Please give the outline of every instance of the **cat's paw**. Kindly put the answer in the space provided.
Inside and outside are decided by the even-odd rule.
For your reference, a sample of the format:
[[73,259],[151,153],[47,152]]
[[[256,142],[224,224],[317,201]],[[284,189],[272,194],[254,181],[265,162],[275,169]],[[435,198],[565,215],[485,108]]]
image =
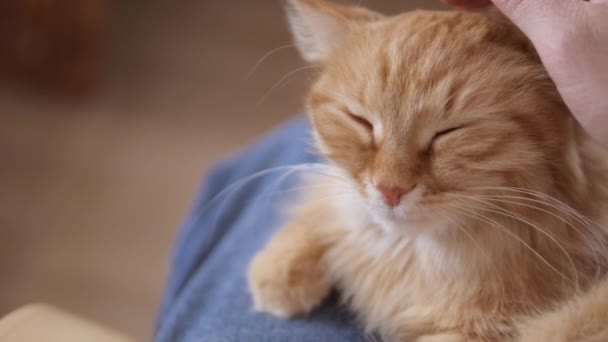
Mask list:
[[325,299],[330,292],[331,286],[320,265],[320,256],[312,250],[301,250],[290,248],[267,248],[256,256],[249,267],[248,278],[250,291],[253,295],[254,307],[257,311],[265,312],[281,318],[290,318],[308,313]]

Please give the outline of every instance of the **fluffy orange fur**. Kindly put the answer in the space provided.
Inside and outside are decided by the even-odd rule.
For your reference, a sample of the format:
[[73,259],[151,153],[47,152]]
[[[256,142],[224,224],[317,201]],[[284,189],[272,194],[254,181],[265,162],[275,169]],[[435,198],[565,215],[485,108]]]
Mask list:
[[[357,314],[368,332],[376,331],[389,341],[608,341],[608,281],[604,280],[608,264],[608,231],[602,227],[608,213],[608,159],[606,153],[589,139],[572,117],[527,39],[509,22],[478,13],[414,11],[389,18],[360,7],[349,7],[318,0],[290,0],[289,14],[297,45],[305,58],[321,68],[307,102],[318,148],[330,163],[332,172],[306,180],[310,189],[294,211],[293,220],[253,259],[248,276],[256,308],[283,318],[305,314],[322,302],[334,285]],[[384,204],[379,185],[409,190],[395,207]]]

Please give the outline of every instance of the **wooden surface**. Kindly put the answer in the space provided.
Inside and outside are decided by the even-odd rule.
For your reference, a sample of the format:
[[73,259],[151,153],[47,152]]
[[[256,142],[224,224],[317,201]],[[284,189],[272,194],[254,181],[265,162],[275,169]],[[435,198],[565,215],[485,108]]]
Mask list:
[[[0,251],[0,316],[30,302],[47,302],[96,320],[141,339],[149,339],[168,267],[168,261],[177,226],[181,223],[207,167],[228,153],[236,150],[299,110],[309,78],[306,71],[296,73],[274,91],[264,96],[283,76],[303,65],[293,48],[282,48],[267,58],[252,72],[253,66],[269,51],[291,43],[279,0],[232,0],[226,1],[196,0],[132,0],[115,2],[108,18],[106,63],[101,66],[99,86],[95,92],[77,101],[29,91],[0,80]],[[427,2],[408,0],[363,0],[389,13]]]

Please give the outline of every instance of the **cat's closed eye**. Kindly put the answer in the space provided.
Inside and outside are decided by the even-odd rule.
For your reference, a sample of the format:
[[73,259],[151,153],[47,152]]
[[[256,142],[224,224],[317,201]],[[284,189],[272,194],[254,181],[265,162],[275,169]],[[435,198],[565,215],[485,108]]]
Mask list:
[[359,115],[353,113],[349,111],[346,111],[347,115],[356,122],[365,128],[372,132],[373,132],[374,128],[374,125],[368,120]]
[[456,131],[460,130],[464,128],[464,126],[458,126],[440,131],[436,133],[435,134],[431,140],[428,147],[428,151],[430,152],[433,148],[435,144],[439,139],[448,135]]

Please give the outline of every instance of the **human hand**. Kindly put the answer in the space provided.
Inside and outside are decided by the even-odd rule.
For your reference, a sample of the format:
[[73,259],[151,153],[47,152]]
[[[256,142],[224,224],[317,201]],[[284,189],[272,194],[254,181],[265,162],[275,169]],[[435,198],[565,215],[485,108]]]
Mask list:
[[584,1],[578,0],[442,0],[447,4],[459,9],[473,10],[480,9],[493,4],[528,36],[536,48],[545,66],[556,85],[563,99],[579,122],[588,132],[593,137],[605,147],[608,147],[608,0]]

